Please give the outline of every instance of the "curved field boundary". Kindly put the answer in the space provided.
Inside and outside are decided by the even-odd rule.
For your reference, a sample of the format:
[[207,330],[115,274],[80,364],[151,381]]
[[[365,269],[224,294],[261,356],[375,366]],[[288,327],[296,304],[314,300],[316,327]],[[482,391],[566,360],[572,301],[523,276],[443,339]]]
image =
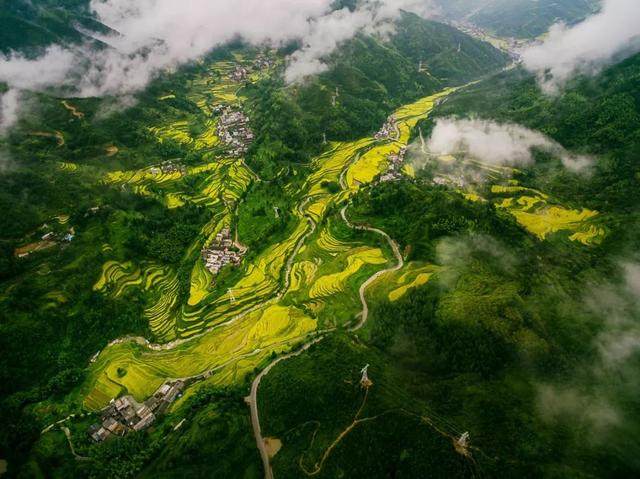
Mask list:
[[397,244],[389,235],[380,229],[359,225],[355,225],[348,220],[346,213],[347,205],[341,209],[340,214],[346,224],[352,229],[372,232],[382,236],[388,243],[397,261],[396,265],[386,269],[376,272],[363,283],[358,291],[363,308],[360,314],[360,319],[354,326],[350,328],[350,331],[357,331],[367,322],[369,309],[368,304],[365,297],[365,293],[368,287],[384,274],[400,270],[404,265],[404,260]]

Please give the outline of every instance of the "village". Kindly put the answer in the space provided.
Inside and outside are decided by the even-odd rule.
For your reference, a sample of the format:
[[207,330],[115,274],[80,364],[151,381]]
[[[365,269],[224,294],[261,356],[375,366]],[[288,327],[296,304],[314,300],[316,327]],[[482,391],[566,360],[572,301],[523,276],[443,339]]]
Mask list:
[[166,160],[159,165],[152,167],[150,171],[153,175],[166,174],[179,173],[183,174],[186,173],[186,168],[183,164],[175,162],[174,160]]
[[101,442],[112,436],[123,436],[130,431],[139,431],[147,428],[156,420],[157,416],[165,412],[172,402],[181,396],[186,384],[180,380],[166,382],[148,399],[142,403],[138,403],[132,396],[126,395],[116,399],[112,399],[108,406],[101,413],[101,423],[93,424],[89,429],[88,433],[94,441]]
[[229,154],[233,157],[239,157],[246,153],[250,144],[254,137],[252,130],[248,127],[249,119],[241,110],[234,110],[233,107],[220,105],[214,109],[214,113],[220,114],[216,129],[216,133],[222,144],[229,148]]
[[16,248],[13,255],[18,258],[25,258],[35,252],[44,250],[60,244],[70,243],[75,237],[75,230],[72,226],[68,228],[62,229],[60,227],[52,228],[49,224],[45,223],[39,229],[40,240],[33,242],[33,241],[26,245]]
[[228,264],[239,265],[246,251],[235,245],[231,237],[229,228],[224,228],[221,232],[217,234],[214,240],[206,247],[202,251],[202,256],[206,267],[212,274],[217,275],[222,268]]
[[407,147],[403,147],[396,153],[392,153],[387,156],[387,160],[389,161],[389,165],[387,170],[379,179],[380,183],[381,182],[391,181],[400,179],[402,176],[402,168],[407,151]]
[[249,68],[238,64],[235,68],[229,75],[230,79],[235,82],[246,82],[249,78],[249,76],[252,72],[265,70],[271,68],[275,64],[273,60],[263,53],[259,53]]
[[395,115],[391,114],[387,119],[379,131],[375,133],[374,138],[379,141],[382,140],[398,140],[400,135]]
[[479,27],[470,23],[454,21],[455,22],[448,22],[455,28],[467,34],[480,40],[490,43],[495,47],[503,51],[509,55],[514,62],[519,63],[521,59],[520,51],[526,47],[535,43],[535,40],[510,38],[504,37],[496,37]]

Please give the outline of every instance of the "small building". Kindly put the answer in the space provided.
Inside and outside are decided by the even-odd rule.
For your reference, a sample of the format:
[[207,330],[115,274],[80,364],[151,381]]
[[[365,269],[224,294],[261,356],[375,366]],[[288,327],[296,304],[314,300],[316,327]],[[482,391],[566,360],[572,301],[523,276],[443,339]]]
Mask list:
[[110,432],[98,423],[91,425],[88,431],[89,436],[96,442],[102,442],[110,436]]

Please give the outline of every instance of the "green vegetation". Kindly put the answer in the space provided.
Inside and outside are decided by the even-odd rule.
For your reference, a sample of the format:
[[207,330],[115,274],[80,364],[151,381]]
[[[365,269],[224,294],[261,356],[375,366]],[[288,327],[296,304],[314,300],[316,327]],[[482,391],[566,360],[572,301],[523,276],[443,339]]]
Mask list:
[[[257,140],[248,154],[248,162],[267,177],[272,177],[281,167],[282,162],[303,162],[319,152],[325,135],[327,141],[345,141],[354,140],[373,133],[383,124],[387,116],[402,105],[444,89],[448,85],[458,85],[478,76],[492,73],[506,65],[507,56],[487,44],[474,39],[452,28],[406,13],[398,23],[398,31],[390,43],[383,43],[369,36],[361,35],[350,41],[332,55],[332,69],[296,88],[285,88],[281,79],[268,79],[245,90],[253,105],[251,117]],[[419,71],[418,62],[425,60],[425,69]],[[457,52],[457,44],[465,45]],[[331,99],[337,92],[334,106]]]
[[[484,79],[506,65],[504,54],[449,27],[404,13],[389,42],[361,34],[327,58],[332,68],[303,85],[285,86],[282,77],[283,53],[230,44],[198,62],[156,79],[129,110],[103,114],[114,107],[111,99],[61,99],[31,94],[37,105],[0,144],[15,163],[0,176],[0,285],[0,459],[9,459],[9,477],[263,477],[245,396],[257,408],[276,477],[423,477],[426,472],[435,477],[633,477],[638,474],[637,447],[627,439],[640,428],[633,385],[639,357],[633,351],[624,362],[607,345],[618,340],[616,326],[632,330],[638,309],[633,293],[625,289],[620,258],[630,257],[640,238],[638,184],[639,131],[638,55],[589,80],[578,79],[559,97],[543,97],[531,78],[518,69]],[[557,159],[536,151],[537,164],[520,170],[493,167],[455,156],[437,159],[450,167],[482,171],[487,181],[455,189],[433,183],[434,163],[419,171],[400,165],[390,181],[379,181],[420,130],[427,135],[435,116],[477,116],[521,123],[545,132],[567,148],[598,157],[590,177],[563,171]],[[96,444],[86,433],[109,401],[126,393],[143,402],[169,379],[187,380],[188,388],[148,429]],[[245,156],[224,145],[222,107],[244,112],[256,137]],[[203,251],[223,238],[243,259],[217,271],[202,260]],[[240,81],[230,75],[238,64],[250,68],[258,55],[267,55],[273,63]],[[82,11],[83,2],[71,2],[58,16]],[[393,113],[388,137],[373,136]],[[25,42],[45,44],[52,39],[26,35]],[[370,383],[360,380],[366,364]]]
[[93,19],[89,13],[89,0],[45,0],[34,3],[24,0],[3,0],[0,4],[0,52],[5,53],[17,50],[30,52],[39,50],[43,47],[56,43],[80,43],[89,41],[97,46],[101,44],[90,36],[79,31],[83,29],[100,33],[106,33],[111,32],[109,28]]
[[533,2],[528,0],[442,0],[437,3],[442,9],[445,16],[458,20],[463,19],[502,36],[521,38],[530,38],[537,37],[547,32],[551,25],[561,21],[567,24],[577,23],[599,8],[599,2],[595,0],[538,0]]

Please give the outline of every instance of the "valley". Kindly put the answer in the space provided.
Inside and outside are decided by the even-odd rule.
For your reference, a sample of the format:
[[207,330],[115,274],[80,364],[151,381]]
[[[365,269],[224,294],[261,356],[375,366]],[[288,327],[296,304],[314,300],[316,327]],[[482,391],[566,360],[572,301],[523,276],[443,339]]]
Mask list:
[[[205,52],[177,61],[183,49],[201,48],[201,44],[152,43],[129,54],[128,61],[151,62],[156,54],[176,55],[133,90],[73,95],[73,83],[18,91],[24,107],[11,127],[0,131],[0,249],[0,473],[2,477],[155,478],[240,477],[244,478],[507,477],[633,477],[640,469],[632,437],[640,425],[635,405],[637,302],[640,98],[637,89],[640,55],[570,78],[555,95],[548,95],[520,57],[559,18],[578,23],[596,10],[592,1],[539,2],[535,5],[458,1],[445,4],[433,20],[401,9],[385,20],[382,34],[361,27],[305,66],[318,68],[301,80],[289,78],[314,50],[318,38],[260,42],[233,33]],[[62,40],[82,54],[85,64],[112,55],[122,38],[94,19],[84,0],[46,1],[42,5],[16,4],[0,15],[5,27],[25,15],[24,36],[0,33],[0,52],[24,48],[24,64]],[[332,24],[377,11],[383,6],[336,1],[325,14]],[[0,81],[0,101],[15,88]],[[305,28],[326,28],[307,19]],[[112,8],[109,0],[91,8]]]

